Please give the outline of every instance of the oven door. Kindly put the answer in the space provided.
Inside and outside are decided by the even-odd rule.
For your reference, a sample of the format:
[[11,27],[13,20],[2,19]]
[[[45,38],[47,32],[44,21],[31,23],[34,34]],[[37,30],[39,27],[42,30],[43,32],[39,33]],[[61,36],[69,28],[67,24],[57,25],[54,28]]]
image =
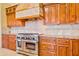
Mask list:
[[22,41],[21,40],[17,40],[16,43],[17,43],[16,48],[18,50],[22,50],[23,46],[22,48]]
[[24,43],[22,44],[24,47],[24,51],[30,53],[38,54],[38,42],[36,41],[31,41],[23,40],[22,42]]

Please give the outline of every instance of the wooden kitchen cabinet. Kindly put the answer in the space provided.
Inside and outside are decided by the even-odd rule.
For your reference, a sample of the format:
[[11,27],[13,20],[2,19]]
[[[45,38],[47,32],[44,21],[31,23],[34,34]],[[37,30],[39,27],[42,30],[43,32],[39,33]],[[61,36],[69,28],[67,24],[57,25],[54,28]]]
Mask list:
[[14,23],[15,14],[13,12],[12,14],[8,14],[7,17],[7,26],[11,27],[12,26],[13,26],[15,22]]
[[70,19],[69,23],[71,24],[75,24],[76,22],[76,4],[74,3],[70,3],[69,8],[70,6]]
[[66,39],[57,39],[57,55],[60,56],[71,56],[72,54],[71,47],[70,40]]
[[9,43],[8,35],[2,35],[2,48],[8,48],[9,46],[8,42]]
[[39,55],[42,56],[79,56],[79,39],[75,39],[65,38],[56,38],[43,36],[40,36],[39,47]]
[[79,40],[77,40],[73,39],[72,42],[72,55],[75,56],[79,56]]
[[3,34],[2,37],[2,47],[5,48],[13,50],[16,50],[16,36],[11,34],[12,35],[8,34]]
[[59,13],[57,14],[59,14],[59,18],[58,19],[60,20],[60,24],[76,24],[77,19],[76,18],[76,4],[74,3],[67,3],[63,4],[59,4],[59,7],[58,5],[59,11],[58,9]]
[[9,35],[9,49],[14,50],[16,50],[16,36],[14,35]]
[[39,55],[42,56],[55,56],[56,54],[56,42],[55,38],[51,38],[45,37],[47,38],[43,37],[39,37],[42,39],[40,39],[39,48]]
[[16,20],[15,18],[15,14],[16,6],[17,5],[6,8],[6,12],[7,20],[7,25],[8,27],[12,27],[23,26],[25,25],[25,21],[23,20],[24,21],[20,20]]
[[53,5],[49,5],[44,7],[45,11],[45,24],[59,24],[58,15],[58,9],[57,4],[51,4]]
[[69,24],[70,22],[70,4],[68,3],[66,3],[66,18],[65,22],[66,20],[65,24]]
[[76,3],[76,23],[79,24],[79,3]]
[[[59,7],[58,12],[58,19],[60,23],[61,24],[65,24],[66,22],[66,4],[64,3],[60,4],[58,4],[58,9]],[[57,16],[56,15],[56,17],[57,17]]]
[[79,8],[79,4],[77,3],[78,4],[74,3],[61,3],[59,4],[49,4],[45,6],[44,5],[45,13],[45,24],[51,24],[49,25],[56,24],[76,24],[77,23],[78,25],[79,21],[79,18],[78,20],[79,16],[79,11],[78,13]]

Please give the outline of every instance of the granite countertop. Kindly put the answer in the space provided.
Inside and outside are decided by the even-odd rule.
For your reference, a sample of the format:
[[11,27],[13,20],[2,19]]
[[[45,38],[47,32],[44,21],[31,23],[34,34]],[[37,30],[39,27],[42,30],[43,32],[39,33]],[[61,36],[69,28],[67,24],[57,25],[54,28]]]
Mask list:
[[58,38],[63,38],[74,39],[79,39],[79,36],[75,36],[63,35],[49,35],[43,34],[39,36],[41,36],[51,37]]

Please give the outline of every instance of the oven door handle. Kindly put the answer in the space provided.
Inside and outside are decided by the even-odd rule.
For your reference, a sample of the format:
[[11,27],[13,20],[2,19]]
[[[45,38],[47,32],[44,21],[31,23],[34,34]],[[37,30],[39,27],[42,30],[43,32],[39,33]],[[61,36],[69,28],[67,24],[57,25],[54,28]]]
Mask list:
[[38,43],[38,41],[33,41],[25,40],[21,40],[24,42],[29,42],[34,43]]

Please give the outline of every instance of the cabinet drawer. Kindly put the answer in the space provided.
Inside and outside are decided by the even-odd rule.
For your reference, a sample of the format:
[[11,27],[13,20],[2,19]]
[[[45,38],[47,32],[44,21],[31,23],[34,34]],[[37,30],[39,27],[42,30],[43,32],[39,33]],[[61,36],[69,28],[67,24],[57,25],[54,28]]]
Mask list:
[[9,35],[9,39],[14,40],[16,40],[16,36],[14,35]]
[[41,43],[45,42],[49,43],[56,44],[56,38],[50,37],[42,37],[44,36],[40,37],[40,41]]
[[50,43],[54,45],[56,44],[56,40],[50,39],[43,39],[39,42],[42,43]]
[[16,40],[12,39],[9,39],[9,42],[14,42],[15,44]]
[[52,52],[47,50],[40,50],[39,55],[42,56],[56,56],[56,52]]
[[56,44],[56,40],[54,39],[48,39],[47,42],[53,45],[55,45]]
[[52,45],[52,44],[48,46],[47,50],[51,51],[52,52],[56,52],[57,48],[57,46],[56,45]]
[[47,50],[52,51],[56,51],[57,48],[55,47],[57,46],[50,43],[42,43],[44,44],[40,44],[40,50]]
[[69,45],[70,41],[66,39],[58,39],[57,44],[62,45]]
[[56,53],[54,52],[50,52],[51,57],[52,56],[56,56]]
[[42,50],[46,50],[47,49],[49,45],[46,43],[40,43],[40,49]]

